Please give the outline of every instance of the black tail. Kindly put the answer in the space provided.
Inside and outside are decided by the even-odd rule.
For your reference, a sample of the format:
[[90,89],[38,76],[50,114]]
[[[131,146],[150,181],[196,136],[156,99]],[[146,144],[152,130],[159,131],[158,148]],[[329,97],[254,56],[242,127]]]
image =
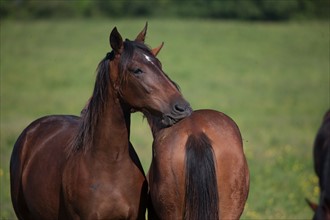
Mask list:
[[190,135],[186,143],[185,176],[185,198],[183,219],[195,220],[214,219],[219,219],[219,197],[217,188],[216,169],[215,171],[214,155],[210,139],[203,133],[198,134],[200,135]]

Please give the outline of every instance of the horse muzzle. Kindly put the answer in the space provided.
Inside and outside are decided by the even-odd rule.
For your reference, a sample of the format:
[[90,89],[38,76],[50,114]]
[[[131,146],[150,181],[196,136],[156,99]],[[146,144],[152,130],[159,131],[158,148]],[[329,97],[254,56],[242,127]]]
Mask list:
[[174,104],[172,110],[169,114],[164,114],[161,122],[167,127],[174,125],[174,124],[183,119],[189,116],[190,116],[193,111],[189,104],[190,103],[180,104],[176,103],[178,104]]

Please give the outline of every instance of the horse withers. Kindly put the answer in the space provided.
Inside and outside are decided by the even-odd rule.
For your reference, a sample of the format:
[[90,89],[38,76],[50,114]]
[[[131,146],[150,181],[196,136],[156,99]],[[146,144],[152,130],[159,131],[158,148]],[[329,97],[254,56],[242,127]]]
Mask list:
[[319,179],[320,194],[319,205],[313,203],[308,200],[307,201],[310,206],[313,210],[315,212],[313,218],[315,220],[330,220],[330,110],[328,110],[324,116],[322,123],[319,129],[314,142],[313,152],[314,164],[314,168],[315,172]]
[[212,110],[197,110],[187,117],[170,127],[166,128],[161,124],[159,119],[150,115],[146,115],[154,137],[153,146],[152,161],[148,175],[150,191],[151,205],[148,212],[150,219],[186,219],[192,220],[215,219],[239,219],[243,211],[248,196],[249,188],[249,171],[246,159],[243,150],[243,145],[241,135],[239,129],[234,121],[224,114],[220,112]]
[[84,114],[80,117],[65,115],[55,115],[43,117],[31,123],[22,133],[16,142],[11,156],[10,167],[11,193],[13,206],[18,219],[145,219],[148,185],[139,159],[129,140],[130,134],[130,115],[132,111],[142,111],[152,115],[160,120],[164,126],[170,126],[180,119],[190,115],[191,109],[174,84],[164,73],[160,62],[143,42],[146,32],[146,26],[134,41],[124,40],[115,27],[110,34],[110,43],[112,50],[98,65],[95,85],[91,100]]

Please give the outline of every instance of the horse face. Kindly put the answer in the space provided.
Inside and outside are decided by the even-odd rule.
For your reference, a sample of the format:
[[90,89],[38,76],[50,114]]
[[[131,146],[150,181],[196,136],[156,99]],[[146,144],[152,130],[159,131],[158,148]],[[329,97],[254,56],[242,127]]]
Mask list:
[[192,111],[189,104],[182,96],[175,84],[164,73],[160,62],[143,42],[135,41],[131,41],[127,40],[123,43],[121,36],[115,28],[111,33],[110,38],[110,44],[116,55],[119,58],[117,71],[113,71],[118,74],[112,74],[112,81],[116,82],[118,92],[122,100],[134,110],[141,111],[146,114],[147,113],[159,118],[165,126],[169,126],[181,119],[190,115]]
[[123,83],[120,92],[124,100],[134,109],[160,117],[164,125],[171,125],[183,118],[191,114],[191,109],[189,104],[182,96],[176,85],[166,75],[163,71],[160,62],[151,52],[135,48],[132,58],[128,63],[123,74],[127,76]]

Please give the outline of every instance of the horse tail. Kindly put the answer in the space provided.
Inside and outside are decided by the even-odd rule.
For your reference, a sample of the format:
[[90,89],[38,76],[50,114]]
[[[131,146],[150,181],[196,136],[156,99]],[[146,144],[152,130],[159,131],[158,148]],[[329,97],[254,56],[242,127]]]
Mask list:
[[214,154],[210,139],[203,133],[196,135],[189,135],[186,145],[185,172],[185,197],[184,204],[183,219],[195,220],[210,219],[219,219],[219,199],[215,166],[214,158]]

